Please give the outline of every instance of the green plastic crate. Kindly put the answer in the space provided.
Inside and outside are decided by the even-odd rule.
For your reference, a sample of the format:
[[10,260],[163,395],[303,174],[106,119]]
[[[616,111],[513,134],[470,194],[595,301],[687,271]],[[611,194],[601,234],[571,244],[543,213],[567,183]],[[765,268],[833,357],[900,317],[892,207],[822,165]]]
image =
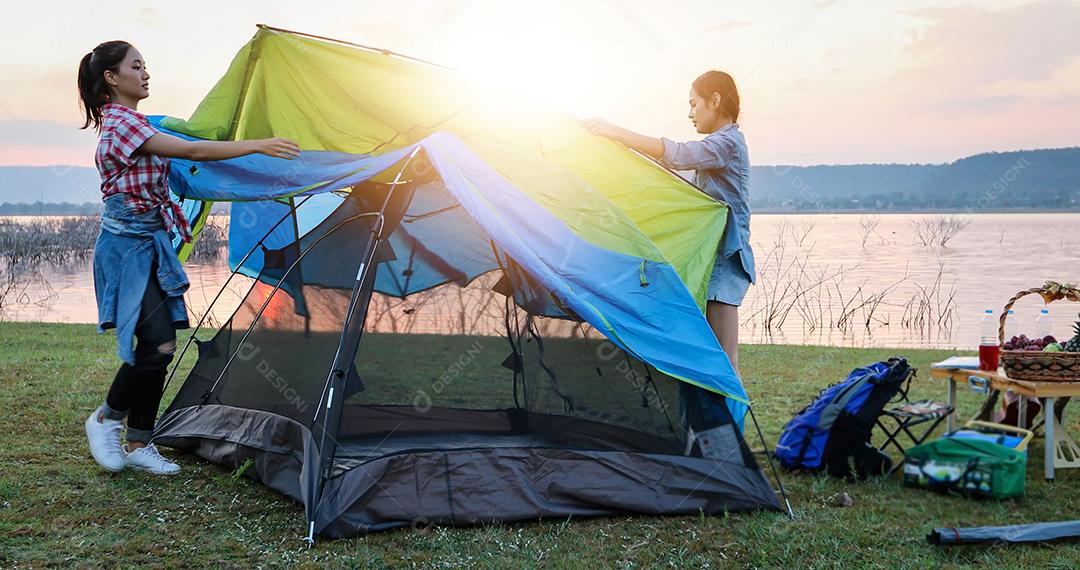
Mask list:
[[903,483],[908,486],[928,488],[940,491],[1001,499],[1023,496],[1025,489],[1027,453],[990,441],[946,437],[911,448],[906,452],[903,467]]

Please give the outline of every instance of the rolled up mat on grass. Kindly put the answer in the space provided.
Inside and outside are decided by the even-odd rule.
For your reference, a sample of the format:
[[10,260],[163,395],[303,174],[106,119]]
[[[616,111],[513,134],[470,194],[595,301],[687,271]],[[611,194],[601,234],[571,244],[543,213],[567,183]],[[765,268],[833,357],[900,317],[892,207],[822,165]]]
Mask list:
[[1080,538],[1080,521],[1063,521],[1009,526],[959,528],[950,527],[933,529],[927,537],[929,543],[935,545],[954,545],[1000,543],[1017,543],[1040,542],[1055,540]]

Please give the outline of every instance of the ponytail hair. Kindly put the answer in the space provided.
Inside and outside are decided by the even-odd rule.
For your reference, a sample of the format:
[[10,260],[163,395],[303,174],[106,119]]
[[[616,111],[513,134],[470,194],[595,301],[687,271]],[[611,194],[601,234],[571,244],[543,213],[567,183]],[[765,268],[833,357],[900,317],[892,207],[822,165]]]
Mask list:
[[706,72],[693,81],[692,87],[697,94],[705,99],[710,99],[713,93],[718,93],[721,97],[721,108],[733,122],[737,122],[740,111],[740,101],[738,92],[733,79],[727,72],[713,70]]
[[131,47],[130,43],[120,40],[114,40],[99,44],[93,51],[86,54],[80,61],[77,80],[79,93],[80,104],[85,114],[85,122],[81,129],[85,129],[91,126],[96,130],[100,129],[102,112],[102,108],[106,103],[110,102],[111,96],[108,86],[104,78],[104,71],[110,71],[117,72],[128,51]]

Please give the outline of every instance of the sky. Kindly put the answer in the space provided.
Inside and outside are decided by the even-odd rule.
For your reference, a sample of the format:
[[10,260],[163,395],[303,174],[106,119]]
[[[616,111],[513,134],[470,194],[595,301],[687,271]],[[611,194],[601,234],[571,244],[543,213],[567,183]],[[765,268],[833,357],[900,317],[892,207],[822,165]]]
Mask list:
[[753,164],[942,163],[980,152],[1080,146],[1080,0],[924,2],[919,0],[862,2],[838,0],[749,2],[592,0],[527,2],[483,0],[419,0],[324,2],[229,1],[123,2],[85,0],[78,2],[20,2],[5,9],[6,30],[0,36],[0,165],[93,165],[95,133],[83,129],[75,84],[78,60],[100,42],[123,38],[138,47],[147,60],[152,94],[138,106],[142,113],[188,117],[260,23],[380,47],[454,67],[477,81],[494,81],[528,93],[578,117],[599,116],[645,134],[683,140],[697,137],[686,117],[689,82],[708,69],[722,69],[734,75],[742,100],[741,128],[747,137]]

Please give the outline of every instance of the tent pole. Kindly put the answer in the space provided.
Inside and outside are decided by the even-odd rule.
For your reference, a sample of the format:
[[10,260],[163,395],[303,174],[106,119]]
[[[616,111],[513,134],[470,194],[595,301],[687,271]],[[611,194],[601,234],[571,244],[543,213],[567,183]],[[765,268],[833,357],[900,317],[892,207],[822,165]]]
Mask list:
[[[312,505],[308,521],[308,534],[303,540],[309,549],[314,546],[315,517],[323,486],[333,465],[333,457],[336,453],[336,433],[340,427],[341,409],[344,403],[344,395],[338,396],[342,401],[340,406],[335,406],[335,378],[342,384],[339,394],[344,394],[345,388],[344,384],[348,379],[349,365],[345,363],[356,358],[356,346],[349,348],[348,341],[358,307],[364,292],[365,284],[372,274],[370,266],[382,232],[382,217],[381,213],[372,224],[370,238],[361,260],[350,298],[334,358],[312,421],[313,429],[325,404],[325,410],[320,438],[316,449],[318,465],[317,486],[311,498]],[[328,437],[335,449],[328,454]],[[355,338],[357,346],[362,334],[362,329]],[[333,427],[335,435],[327,435]],[[366,318],[366,309],[362,318]]]
[[794,520],[794,514],[788,496],[787,492],[774,462],[774,458],[768,451],[768,446],[765,441],[759,424],[754,413],[752,405],[748,403],[747,406],[758,435],[764,449],[770,465],[771,470],[778,485],[786,506],[788,514],[790,519]]
[[330,429],[334,429],[336,435],[340,427],[341,411],[344,401],[344,385],[339,392],[340,405],[335,409],[334,383],[336,379],[343,383],[348,379],[349,362],[355,360],[357,347],[362,336],[367,310],[365,306],[354,344],[351,348],[347,344],[357,310],[367,281],[374,280],[373,260],[386,228],[385,214],[392,198],[412,160],[419,154],[421,147],[417,145],[408,155],[388,190],[370,230],[370,238],[359,266],[335,355],[312,421],[312,428],[316,423],[325,398],[325,410],[318,451],[318,483],[310,499],[312,503],[308,521],[308,534],[303,540],[309,548],[314,547],[315,517],[323,486],[332,467],[335,451],[326,458],[327,438],[336,446],[336,437],[327,435]]

